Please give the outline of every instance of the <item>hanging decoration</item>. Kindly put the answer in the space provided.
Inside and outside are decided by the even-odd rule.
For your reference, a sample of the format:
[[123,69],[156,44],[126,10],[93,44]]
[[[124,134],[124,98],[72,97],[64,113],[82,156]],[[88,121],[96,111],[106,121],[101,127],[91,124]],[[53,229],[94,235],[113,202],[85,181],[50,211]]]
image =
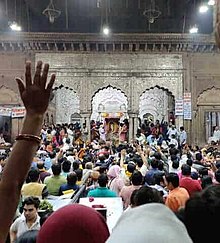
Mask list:
[[157,18],[161,15],[161,11],[158,8],[155,3],[155,0],[151,0],[151,4],[150,5],[143,13],[143,14],[147,19],[149,24],[153,24]]
[[50,2],[46,9],[43,12],[43,14],[47,17],[48,17],[50,23],[54,23],[55,18],[58,18],[60,16],[61,12],[60,10],[56,10],[53,3],[53,0],[50,0]]

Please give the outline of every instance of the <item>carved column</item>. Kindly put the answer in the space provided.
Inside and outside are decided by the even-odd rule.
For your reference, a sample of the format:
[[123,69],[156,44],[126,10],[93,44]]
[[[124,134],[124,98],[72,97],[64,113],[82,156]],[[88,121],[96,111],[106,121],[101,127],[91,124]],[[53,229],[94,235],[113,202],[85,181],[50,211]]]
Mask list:
[[138,117],[139,116],[135,115],[134,120],[134,132],[133,136],[135,139],[138,127],[138,124],[139,120],[138,122]]
[[88,138],[90,141],[91,137],[91,133],[90,124],[90,120],[91,114],[89,113],[81,113],[82,117],[82,121],[81,119],[82,124],[85,123],[86,123],[86,126],[88,130]]
[[133,132],[134,128],[133,130],[134,125],[133,122],[133,118],[131,117],[129,117],[129,141],[130,143],[133,138]]

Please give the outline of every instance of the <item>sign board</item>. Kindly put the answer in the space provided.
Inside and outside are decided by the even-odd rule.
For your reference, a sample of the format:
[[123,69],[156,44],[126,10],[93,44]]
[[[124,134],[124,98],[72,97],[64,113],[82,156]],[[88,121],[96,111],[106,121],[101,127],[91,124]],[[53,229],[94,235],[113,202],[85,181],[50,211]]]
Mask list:
[[180,99],[175,100],[175,116],[183,116],[183,99],[182,98]]
[[188,93],[184,93],[183,102],[183,111],[184,119],[187,120],[191,120],[192,118],[192,107],[191,94],[189,91]]
[[1,107],[0,108],[0,116],[6,116],[10,117],[11,115],[11,108]]
[[12,116],[11,114],[12,118],[17,118],[24,117],[26,113],[25,107],[13,107],[12,110]]

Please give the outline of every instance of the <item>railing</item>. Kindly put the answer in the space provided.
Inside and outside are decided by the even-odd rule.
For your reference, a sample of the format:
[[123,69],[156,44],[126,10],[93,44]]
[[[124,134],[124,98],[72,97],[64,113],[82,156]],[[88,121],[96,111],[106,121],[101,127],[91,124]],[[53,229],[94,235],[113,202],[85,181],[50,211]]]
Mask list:
[[77,191],[75,191],[71,198],[72,199],[69,204],[78,203],[80,198],[84,194],[86,187],[87,180],[89,179],[90,175],[91,172],[87,172],[85,176],[84,176],[79,188]]

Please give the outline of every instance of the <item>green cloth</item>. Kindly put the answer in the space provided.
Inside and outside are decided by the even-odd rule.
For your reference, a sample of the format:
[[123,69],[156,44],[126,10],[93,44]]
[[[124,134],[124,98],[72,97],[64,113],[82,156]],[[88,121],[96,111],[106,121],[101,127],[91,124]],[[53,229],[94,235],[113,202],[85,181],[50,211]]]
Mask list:
[[106,187],[99,187],[95,189],[88,192],[87,197],[117,197],[117,196],[116,192],[115,192],[111,190]]
[[60,175],[58,176],[46,177],[44,181],[44,184],[48,185],[47,186],[47,190],[48,188],[49,195],[58,196],[59,196],[59,190],[60,186],[67,183],[67,181],[65,177]]

